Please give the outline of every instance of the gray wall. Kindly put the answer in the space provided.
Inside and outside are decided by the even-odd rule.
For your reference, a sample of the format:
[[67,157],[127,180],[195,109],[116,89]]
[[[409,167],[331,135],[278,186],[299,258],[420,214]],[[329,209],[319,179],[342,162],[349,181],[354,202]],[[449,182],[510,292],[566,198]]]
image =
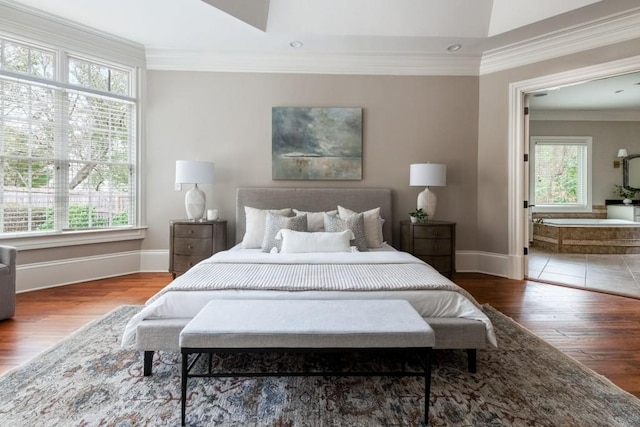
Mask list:
[[[478,111],[478,77],[414,77],[315,75],[148,71],[147,87],[145,170],[148,231],[143,250],[168,248],[168,220],[184,217],[184,192],[174,192],[174,169],[176,159],[200,159],[216,162],[217,184],[200,186],[207,195],[207,206],[220,208],[220,217],[232,220],[234,216],[235,189],[240,186],[354,186],[392,188],[394,196],[394,235],[398,243],[398,220],[408,218],[408,212],[414,209],[417,195],[423,188],[409,186],[409,164],[419,162],[441,162],[447,165],[447,186],[433,188],[439,199],[436,217],[458,222],[458,249],[472,250],[476,245],[476,182]],[[363,181],[272,181],[271,176],[271,110],[273,106],[363,107]],[[234,228],[229,226],[229,236],[234,236]]]

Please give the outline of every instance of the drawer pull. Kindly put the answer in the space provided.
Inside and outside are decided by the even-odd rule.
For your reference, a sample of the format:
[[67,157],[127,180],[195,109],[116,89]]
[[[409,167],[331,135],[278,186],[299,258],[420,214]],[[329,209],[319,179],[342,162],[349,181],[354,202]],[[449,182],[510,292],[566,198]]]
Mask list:
[[187,245],[188,250],[189,249],[193,249],[193,246],[191,245]]
[[193,228],[192,230],[191,228],[189,231],[189,234],[193,234],[194,232]]

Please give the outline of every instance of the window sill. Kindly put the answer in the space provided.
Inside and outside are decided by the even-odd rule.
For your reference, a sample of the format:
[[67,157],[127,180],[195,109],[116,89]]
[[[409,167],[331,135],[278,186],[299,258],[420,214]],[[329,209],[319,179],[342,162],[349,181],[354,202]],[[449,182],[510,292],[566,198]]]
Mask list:
[[67,231],[48,234],[39,234],[28,236],[12,237],[0,238],[0,244],[5,245],[13,246],[21,250],[30,250],[69,246],[93,244],[120,241],[145,239],[147,227],[134,227],[123,229],[72,231]]

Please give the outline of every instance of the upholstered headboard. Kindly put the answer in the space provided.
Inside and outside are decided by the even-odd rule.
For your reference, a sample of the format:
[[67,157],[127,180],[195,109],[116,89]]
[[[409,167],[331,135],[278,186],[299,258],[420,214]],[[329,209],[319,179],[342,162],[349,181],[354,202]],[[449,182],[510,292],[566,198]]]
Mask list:
[[384,240],[390,243],[393,241],[392,236],[393,221],[392,214],[392,198],[390,189],[382,188],[286,188],[269,187],[265,188],[238,188],[236,200],[236,242],[241,242],[245,232],[245,216],[244,205],[260,209],[272,209],[293,208],[303,211],[327,211],[337,209],[338,204],[353,211],[360,212],[380,207],[380,216],[385,219],[383,226]]

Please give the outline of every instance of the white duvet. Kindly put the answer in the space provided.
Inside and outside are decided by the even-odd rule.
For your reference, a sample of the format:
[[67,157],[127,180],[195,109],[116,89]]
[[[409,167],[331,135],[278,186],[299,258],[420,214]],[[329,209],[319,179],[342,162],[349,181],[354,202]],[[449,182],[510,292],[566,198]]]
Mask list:
[[[203,261],[175,280],[148,301],[143,309],[128,322],[123,335],[123,346],[134,344],[137,327],[144,319],[193,318],[211,299],[405,299],[424,317],[457,317],[481,321],[485,324],[488,342],[495,346],[496,340],[492,324],[471,296],[437,271],[408,253],[391,250],[363,252],[274,254],[243,249],[220,252]],[[330,267],[344,265],[350,269],[337,277],[350,285],[336,284],[333,276],[328,280],[323,280],[324,274],[335,274]],[[404,268],[400,266],[405,264],[410,272],[404,277],[397,273]],[[279,271],[278,265],[284,265],[289,274],[273,274]],[[240,288],[234,283],[243,283]]]

